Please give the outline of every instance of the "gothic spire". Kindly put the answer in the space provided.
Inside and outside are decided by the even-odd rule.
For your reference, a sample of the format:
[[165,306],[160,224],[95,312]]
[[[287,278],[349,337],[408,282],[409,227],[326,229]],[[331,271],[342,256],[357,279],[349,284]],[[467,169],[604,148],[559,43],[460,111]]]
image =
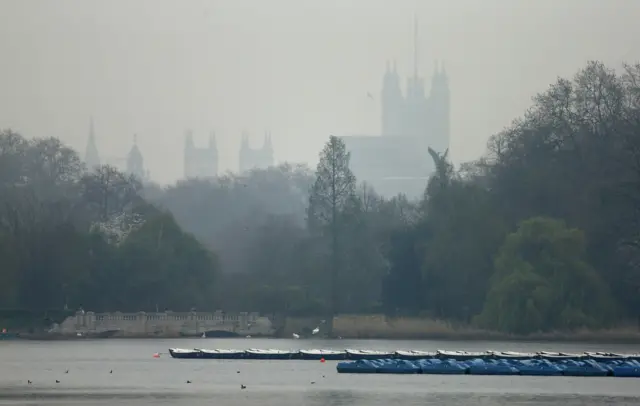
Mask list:
[[90,170],[97,166],[100,166],[100,161],[95,138],[94,124],[93,117],[91,117],[90,120],[88,140],[85,153],[85,163]]
[[244,131],[242,131],[241,146],[241,148],[247,149],[249,146],[248,134],[246,130]]
[[418,19],[417,14],[414,14],[414,78],[418,79],[418,25]]
[[214,131],[211,131],[209,137],[209,149],[212,150],[216,150],[217,152],[217,147],[216,136]]
[[189,129],[185,131],[185,147],[190,148],[191,148],[194,146],[193,135],[193,131]]
[[447,73],[445,67],[444,61],[441,61],[440,66],[440,68],[439,77],[444,88],[448,90],[448,86],[449,82]]
[[265,137],[264,144],[264,148],[269,150],[272,149],[271,131],[265,131]]
[[133,144],[131,149],[127,157],[127,171],[137,177],[141,180],[145,178],[144,164],[144,160],[142,155],[138,147],[137,142],[137,134],[133,134]]

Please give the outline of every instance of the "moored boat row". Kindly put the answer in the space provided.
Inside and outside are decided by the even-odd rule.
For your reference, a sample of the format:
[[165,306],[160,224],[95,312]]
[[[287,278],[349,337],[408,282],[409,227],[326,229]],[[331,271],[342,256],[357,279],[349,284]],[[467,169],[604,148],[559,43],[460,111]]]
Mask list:
[[447,359],[459,361],[478,360],[512,360],[516,361],[535,360],[547,360],[551,361],[568,360],[579,361],[584,360],[607,361],[622,361],[631,360],[640,361],[640,354],[624,354],[601,352],[569,353],[544,351],[533,353],[522,353],[506,351],[493,351],[475,352],[438,350],[433,352],[412,350],[406,351],[402,350],[394,351],[359,350],[355,349],[337,350],[312,349],[291,351],[274,349],[252,349],[244,350],[222,349],[186,349],[172,348],[168,351],[173,358],[188,359],[254,359],[289,360],[293,359],[310,360],[368,360],[391,359],[407,360],[434,359]]
[[523,360],[514,358],[457,360],[451,359],[428,358],[415,360],[389,359],[346,361],[338,363],[337,368],[338,373],[357,373],[361,374],[374,373],[399,374],[482,375],[506,375],[600,377],[610,376],[617,377],[640,377],[640,361],[634,359],[616,360],[604,360],[598,361],[588,358],[580,360],[568,359],[549,360],[540,358]]

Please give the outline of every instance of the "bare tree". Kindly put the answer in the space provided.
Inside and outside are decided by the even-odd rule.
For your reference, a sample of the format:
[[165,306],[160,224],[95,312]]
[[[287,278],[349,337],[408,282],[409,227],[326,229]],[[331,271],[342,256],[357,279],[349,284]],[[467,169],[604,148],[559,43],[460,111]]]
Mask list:
[[309,225],[311,229],[324,235],[328,232],[331,238],[331,244],[330,253],[331,257],[330,284],[331,297],[330,302],[330,312],[328,320],[328,334],[332,335],[333,323],[333,318],[338,310],[337,283],[340,266],[339,261],[340,257],[338,239],[341,229],[341,215],[355,199],[356,179],[349,167],[350,155],[347,151],[344,142],[335,136],[331,136],[321,152],[316,171],[316,179],[311,189],[309,199],[308,217]]

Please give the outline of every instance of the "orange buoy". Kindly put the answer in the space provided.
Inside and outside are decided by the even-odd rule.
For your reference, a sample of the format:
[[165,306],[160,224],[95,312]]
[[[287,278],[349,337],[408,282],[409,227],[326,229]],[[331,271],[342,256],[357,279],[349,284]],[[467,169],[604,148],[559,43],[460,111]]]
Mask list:
[[160,354],[158,353],[154,353],[153,356],[155,358],[160,358]]
[[322,357],[320,360],[321,363],[324,363],[325,361],[324,357],[323,359]]

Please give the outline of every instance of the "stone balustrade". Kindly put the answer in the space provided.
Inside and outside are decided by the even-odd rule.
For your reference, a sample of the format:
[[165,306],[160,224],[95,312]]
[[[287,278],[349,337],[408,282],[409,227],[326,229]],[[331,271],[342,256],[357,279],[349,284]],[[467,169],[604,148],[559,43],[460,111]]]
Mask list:
[[211,331],[223,331],[243,335],[270,335],[274,333],[273,322],[267,317],[261,316],[256,312],[248,312],[230,313],[221,311],[209,312],[174,312],[170,311],[149,313],[145,312],[129,313],[116,312],[110,313],[96,313],[89,311],[78,311],[74,316],[70,316],[59,325],[53,327],[52,332],[67,334],[95,334],[118,331],[118,335],[131,336],[163,336],[196,335]]

